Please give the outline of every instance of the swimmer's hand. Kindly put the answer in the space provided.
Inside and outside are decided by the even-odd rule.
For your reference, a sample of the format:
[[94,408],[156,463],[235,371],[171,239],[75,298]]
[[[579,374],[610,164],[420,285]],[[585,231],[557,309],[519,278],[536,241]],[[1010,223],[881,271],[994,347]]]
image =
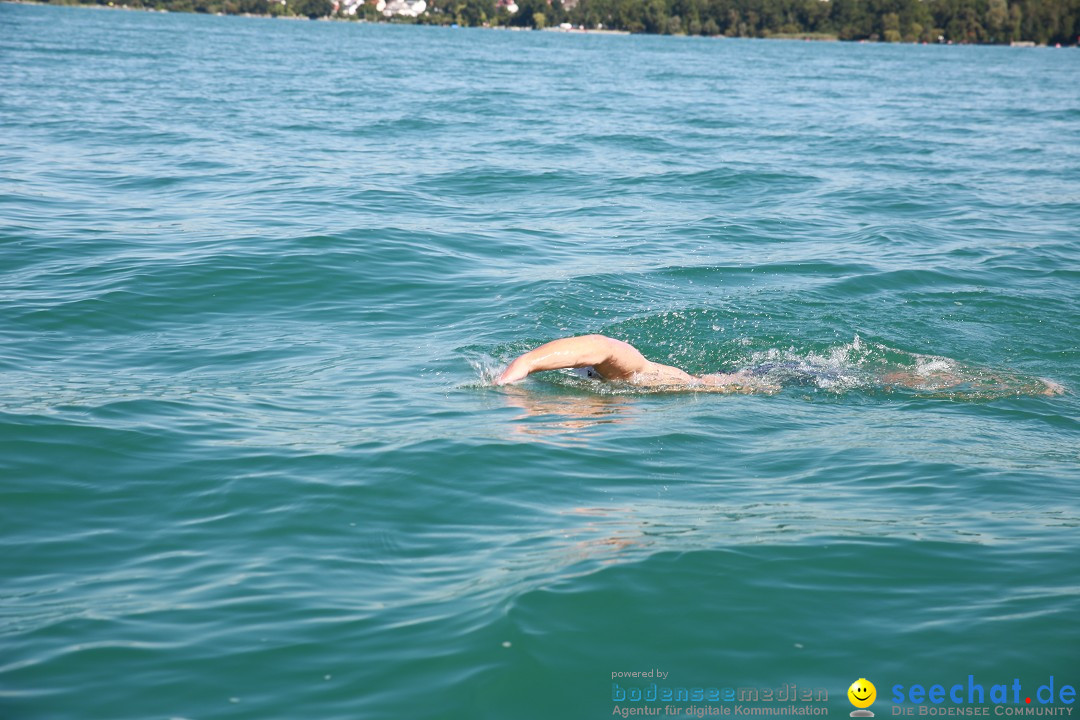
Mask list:
[[526,378],[531,373],[527,362],[522,361],[524,359],[519,357],[506,368],[495,381],[495,385],[500,386],[518,382]]

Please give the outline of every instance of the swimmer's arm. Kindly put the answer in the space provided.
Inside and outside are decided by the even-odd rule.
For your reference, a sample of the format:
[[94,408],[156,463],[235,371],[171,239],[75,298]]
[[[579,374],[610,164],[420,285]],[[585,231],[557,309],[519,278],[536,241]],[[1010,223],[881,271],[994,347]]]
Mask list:
[[535,372],[549,370],[592,366],[605,380],[628,379],[636,373],[646,370],[650,364],[641,353],[627,343],[601,335],[587,335],[552,341],[522,355],[513,361],[496,381],[497,386],[517,382]]
[[739,371],[734,373],[720,373],[703,375],[699,379],[701,385],[698,389],[702,391],[735,394],[776,394],[782,389],[780,385],[755,377],[744,371]]

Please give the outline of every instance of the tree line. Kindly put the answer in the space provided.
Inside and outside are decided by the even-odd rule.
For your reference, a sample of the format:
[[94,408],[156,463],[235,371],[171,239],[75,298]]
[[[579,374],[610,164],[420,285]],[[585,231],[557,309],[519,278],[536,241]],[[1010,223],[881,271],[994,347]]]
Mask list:
[[477,25],[492,22],[533,27],[567,22],[588,28],[602,27],[633,32],[738,37],[833,37],[843,40],[902,42],[1007,43],[1015,41],[1029,41],[1041,44],[1075,44],[1080,33],[1080,0],[581,0],[569,10],[556,0],[516,0],[520,10],[512,16],[500,17],[489,0],[432,0],[428,20],[433,16],[450,16],[461,25]]
[[[1076,44],[1080,38],[1080,0],[580,0],[568,8],[559,0],[517,0],[518,10],[512,14],[492,0],[428,0],[428,11],[417,18],[393,18],[393,22],[470,26],[513,26],[539,28],[561,24],[642,33],[742,37],[806,37],[861,41],[996,44],[1024,41],[1040,44]],[[116,4],[174,11],[321,17],[333,14],[332,0],[188,0],[115,0]],[[353,19],[385,20],[369,1]],[[114,4],[109,0],[51,0],[66,3]]]

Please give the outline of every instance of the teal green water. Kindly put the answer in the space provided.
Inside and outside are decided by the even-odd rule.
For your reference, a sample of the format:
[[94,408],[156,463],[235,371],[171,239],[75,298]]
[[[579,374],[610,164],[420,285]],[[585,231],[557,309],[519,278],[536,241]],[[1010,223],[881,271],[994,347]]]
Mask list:
[[[1080,367],[1080,52],[516,33],[0,5],[0,718],[606,718],[613,712],[611,672],[662,668],[671,686],[825,686],[831,717],[847,717],[846,687],[861,676],[878,685],[877,717],[890,716],[891,686],[962,682],[1080,685]],[[513,355],[550,338],[590,331],[627,339],[653,358],[705,373],[772,361],[831,367],[830,379],[763,397],[613,391],[554,373],[502,390],[489,379]],[[882,368],[929,369],[966,366],[974,383],[955,392],[890,391],[874,380]],[[1041,398],[978,383],[986,368],[1064,383],[1066,395]]]

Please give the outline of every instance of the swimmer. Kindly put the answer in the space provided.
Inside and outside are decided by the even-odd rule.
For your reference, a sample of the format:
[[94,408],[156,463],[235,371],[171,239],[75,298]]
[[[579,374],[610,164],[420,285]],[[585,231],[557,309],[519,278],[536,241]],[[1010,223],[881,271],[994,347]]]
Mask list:
[[606,381],[621,381],[644,387],[692,389],[737,393],[774,393],[780,391],[780,386],[764,382],[745,371],[695,376],[675,367],[649,361],[631,344],[612,338],[596,334],[554,340],[526,353],[515,359],[496,380],[497,386],[518,382],[534,372],[571,368],[583,368],[589,377]]
[[[638,386],[672,390],[677,389],[729,393],[756,393],[773,394],[780,391],[781,386],[762,377],[772,369],[783,369],[792,363],[772,363],[731,373],[692,375],[678,368],[651,361],[629,343],[601,335],[595,334],[554,340],[517,357],[497,378],[496,385],[505,385],[518,382],[535,372],[562,369],[581,369],[587,377],[605,381],[619,381]],[[912,372],[894,372],[883,377],[884,385],[918,389],[941,390],[968,383],[969,379],[952,373],[940,372],[927,376]],[[1016,394],[1060,395],[1065,391],[1061,385],[1045,380],[1017,385],[1017,379],[999,375],[985,375],[983,379],[1002,383],[1002,387],[1013,386]],[[832,371],[824,370],[815,374],[825,377]]]

